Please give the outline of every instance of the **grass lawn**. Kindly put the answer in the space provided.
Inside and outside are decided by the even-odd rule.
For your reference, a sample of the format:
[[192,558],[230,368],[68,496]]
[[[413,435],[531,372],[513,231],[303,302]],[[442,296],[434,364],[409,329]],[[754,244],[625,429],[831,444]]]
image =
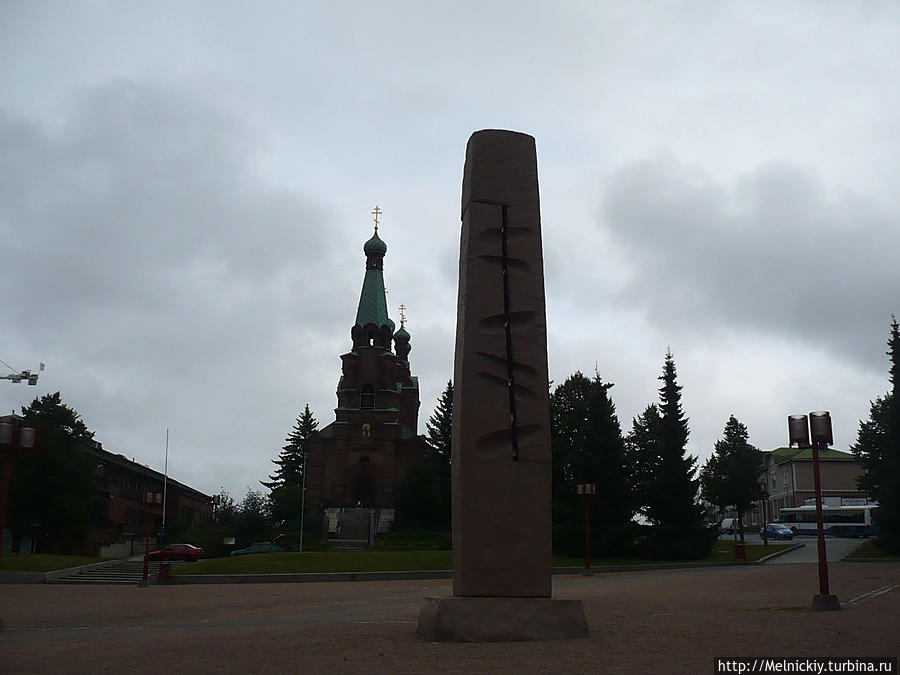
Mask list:
[[[204,560],[175,568],[172,573],[178,575],[201,574],[269,574],[294,573],[405,571],[450,570],[452,553],[446,550],[319,552],[254,554]],[[716,543],[711,557],[691,562],[734,562],[734,541],[721,540]],[[664,562],[683,562],[679,561],[654,561],[630,557],[615,558],[592,558],[592,566],[631,565]],[[767,547],[760,545],[746,545],[747,561],[754,561],[790,544],[771,544]],[[584,559],[558,555],[553,555],[553,567],[581,567]]]
[[103,558],[66,555],[36,554],[22,556],[6,553],[0,559],[0,571],[7,572],[23,572],[40,573],[79,566],[106,560]]
[[849,558],[883,558],[887,560],[897,560],[900,556],[890,554],[886,552],[878,546],[877,541],[872,540],[868,540],[855,550],[848,555]]

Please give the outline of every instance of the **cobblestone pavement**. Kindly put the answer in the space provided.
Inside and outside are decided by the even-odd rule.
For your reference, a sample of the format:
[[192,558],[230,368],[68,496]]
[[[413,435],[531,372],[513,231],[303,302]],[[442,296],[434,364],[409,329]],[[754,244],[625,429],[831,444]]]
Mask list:
[[431,643],[415,635],[417,615],[424,596],[450,594],[449,580],[380,582],[127,587],[21,585],[0,587],[0,671],[9,672],[205,672],[400,673],[466,673],[501,672],[606,673],[611,672],[712,673],[714,656],[898,656],[900,646],[900,563],[837,563],[829,566],[832,590],[845,605],[841,612],[812,612],[807,608],[819,585],[814,564],[734,567],[554,577],[554,597],[583,599],[591,633],[590,639],[549,642],[482,644]]

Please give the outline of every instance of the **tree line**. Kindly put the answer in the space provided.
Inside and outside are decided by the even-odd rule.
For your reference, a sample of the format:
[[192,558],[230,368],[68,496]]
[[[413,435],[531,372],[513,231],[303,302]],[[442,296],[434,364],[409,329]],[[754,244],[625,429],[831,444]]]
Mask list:
[[[610,392],[614,384],[576,372],[550,392],[553,503],[553,542],[555,551],[580,556],[583,545],[583,508],[573,489],[578,481],[598,484],[598,497],[591,510],[591,548],[598,555],[634,554],[652,558],[690,558],[707,556],[715,536],[700,497],[720,512],[734,508],[740,516],[762,496],[759,478],[762,472],[761,453],[750,444],[747,428],[734,416],[729,417],[709,459],[702,467],[686,449],[689,432],[673,355],[667,350],[661,374],[658,401],[648,404],[623,435]],[[75,550],[89,529],[94,467],[88,449],[93,435],[77,412],[56,393],[37,398],[21,411],[27,425],[37,427],[40,441],[36,453],[13,460],[7,525],[18,531],[40,527],[44,552]],[[209,532],[178,532],[179,523],[166,524],[171,536],[184,535],[213,548],[226,531],[244,543],[299,531],[299,507],[307,440],[319,427],[307,404],[287,436],[268,481],[261,481],[268,493],[250,489],[238,503],[223,489],[215,523],[206,526]],[[856,442],[851,448],[863,468],[858,487],[880,503],[873,516],[879,528],[878,541],[887,551],[900,554],[900,397],[896,391],[900,377],[900,333],[893,317],[888,342],[890,390],[870,403],[869,419],[860,421]],[[449,381],[426,425],[427,451],[423,460],[408,473],[394,491],[399,527],[414,529],[450,529],[450,475],[453,386]],[[314,535],[321,522],[311,517],[306,531]]]

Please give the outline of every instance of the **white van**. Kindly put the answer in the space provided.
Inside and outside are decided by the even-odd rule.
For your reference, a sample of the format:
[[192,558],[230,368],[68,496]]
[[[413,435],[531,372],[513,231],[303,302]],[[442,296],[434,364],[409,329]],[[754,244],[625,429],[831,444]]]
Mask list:
[[737,518],[724,518],[719,525],[719,533],[734,534],[735,530],[739,528],[739,522]]

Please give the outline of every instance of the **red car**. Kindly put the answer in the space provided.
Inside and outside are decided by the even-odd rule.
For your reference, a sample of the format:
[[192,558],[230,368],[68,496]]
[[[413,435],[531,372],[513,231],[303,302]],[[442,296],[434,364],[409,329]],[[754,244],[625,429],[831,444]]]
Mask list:
[[148,560],[159,560],[168,561],[173,560],[196,561],[204,556],[204,550],[189,544],[179,543],[167,545],[164,549],[152,552],[148,554]]

